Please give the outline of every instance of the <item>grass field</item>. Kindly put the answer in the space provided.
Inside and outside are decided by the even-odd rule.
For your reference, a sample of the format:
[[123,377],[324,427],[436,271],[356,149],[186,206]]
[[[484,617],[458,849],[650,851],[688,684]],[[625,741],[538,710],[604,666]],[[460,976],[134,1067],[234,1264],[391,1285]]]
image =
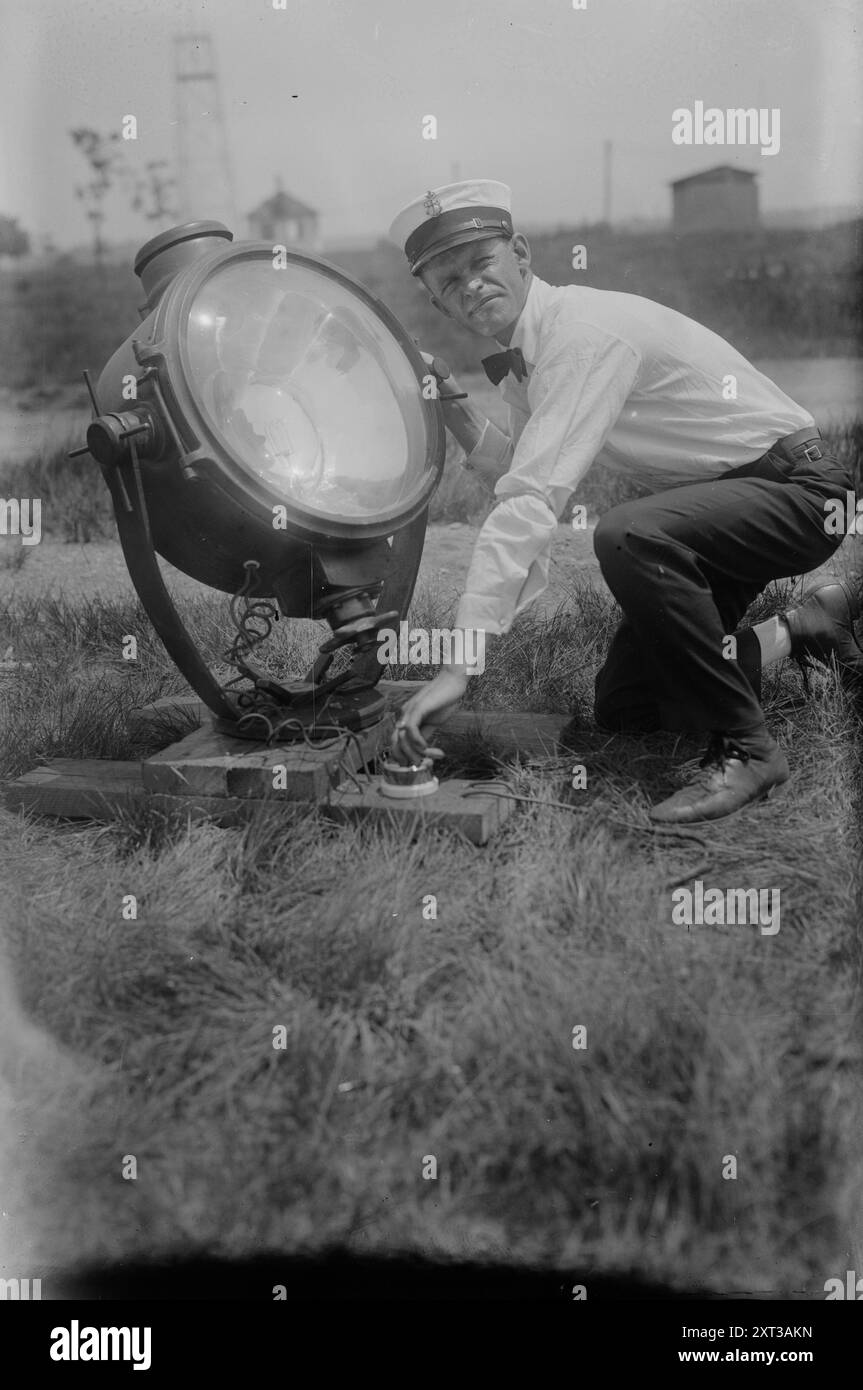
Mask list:
[[[787,665],[767,679],[767,714],[792,763],[792,782],[765,805],[690,836],[657,831],[645,814],[699,745],[667,735],[613,739],[591,726],[591,684],[616,614],[610,597],[575,577],[559,614],[519,621],[471,692],[472,704],[575,711],[571,758],[500,768],[490,744],[450,750],[449,771],[501,776],[528,801],[484,850],[440,830],[412,844],[385,830],[334,828],[304,809],[261,816],[239,831],[135,812],[107,826],[57,828],[0,815],[3,932],[24,1013],[46,1031],[48,1055],[5,1053],[16,1099],[17,1165],[29,1174],[12,1221],[33,1270],[171,1249],[237,1254],[270,1249],[420,1250],[451,1255],[642,1271],[681,1287],[822,1292],[825,1278],[860,1265],[861,1146],[859,988],[859,724],[830,673],[814,677],[813,700]],[[129,740],[127,711],[180,684],[136,604],[124,599],[38,601],[21,592],[0,614],[0,642],[34,667],[8,676],[0,693],[4,778],[53,756],[141,757],[152,749]],[[753,926],[683,927],[672,924],[672,884],[781,889],[781,931],[769,937]],[[222,600],[187,600],[186,617],[215,665],[228,637]],[[271,652],[274,672],[303,664],[288,630]],[[123,633],[143,634],[136,664],[117,659]],[[412,622],[432,623],[434,598],[418,593]],[[587,790],[568,790],[574,760],[587,767]],[[787,591],[776,586],[750,616],[781,606]],[[123,920],[125,894],[138,897],[138,920]],[[137,1180],[120,1177],[127,1155],[137,1159]],[[572,1047],[575,1026],[587,1026],[587,1049]],[[437,1158],[437,1180],[421,1177],[427,1155]],[[721,1177],[730,1154],[738,1160],[737,1180]],[[286,1027],[286,1048],[273,1050],[273,1028]],[[429,893],[438,901],[433,921],[421,909]]]

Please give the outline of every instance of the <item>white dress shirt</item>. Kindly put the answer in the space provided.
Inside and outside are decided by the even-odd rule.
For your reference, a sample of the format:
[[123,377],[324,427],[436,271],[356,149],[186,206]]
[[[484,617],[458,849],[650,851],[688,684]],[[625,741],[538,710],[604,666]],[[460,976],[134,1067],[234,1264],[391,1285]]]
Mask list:
[[813,424],[813,418],[717,334],[673,310],[636,295],[573,286],[553,287],[534,275],[509,346],[522,349],[529,375],[519,383],[511,372],[498,387],[509,408],[510,438],[489,422],[466,463],[493,462],[509,466],[494,488],[499,501],[479,531],[455,625],[505,634],[516,616],[547,588],[551,541],[568,498],[594,461],[645,483],[653,491],[709,479],[761,456],[781,437]]

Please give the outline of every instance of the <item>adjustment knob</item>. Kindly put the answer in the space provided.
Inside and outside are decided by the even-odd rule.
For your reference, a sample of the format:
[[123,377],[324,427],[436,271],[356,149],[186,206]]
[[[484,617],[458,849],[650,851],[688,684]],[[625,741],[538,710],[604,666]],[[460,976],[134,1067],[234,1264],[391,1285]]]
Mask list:
[[135,438],[139,455],[154,457],[162,450],[162,435],[155,416],[147,407],[143,406],[132,411],[100,414],[91,422],[86,431],[87,446],[70,453],[69,457],[79,456],[88,452],[101,464],[107,465],[119,463],[128,453],[128,440]]
[[379,629],[399,622],[400,613],[396,610],[380,613],[375,612],[348,622],[334,631],[333,637],[321,645],[319,650],[322,654],[332,652],[343,646],[353,643],[362,651],[374,644],[374,640]]

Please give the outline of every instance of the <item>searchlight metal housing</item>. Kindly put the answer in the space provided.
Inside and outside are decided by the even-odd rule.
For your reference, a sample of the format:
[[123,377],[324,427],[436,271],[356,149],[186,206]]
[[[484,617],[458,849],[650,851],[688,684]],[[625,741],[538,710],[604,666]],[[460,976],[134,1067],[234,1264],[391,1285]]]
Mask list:
[[[110,490],[125,560],[142,603],[171,657],[225,729],[252,737],[325,737],[336,729],[365,727],[383,715],[376,633],[406,615],[421,557],[429,503],[444,468],[445,436],[440,402],[423,392],[428,369],[415,345],[392,313],[353,278],[321,259],[261,242],[233,242],[232,233],[219,222],[199,221],[172,228],[145,243],[133,265],[146,294],[141,324],[112,355],[94,388],[85,372],[94,415],[81,450],[97,459]],[[156,555],[202,583],[230,594],[238,634],[230,655],[239,677],[221,686],[187,633],[162,578]],[[281,612],[284,617],[326,619],[334,632],[305,678],[282,685],[253,667],[248,656]],[[340,675],[325,679],[336,649],[353,647],[352,662]]]

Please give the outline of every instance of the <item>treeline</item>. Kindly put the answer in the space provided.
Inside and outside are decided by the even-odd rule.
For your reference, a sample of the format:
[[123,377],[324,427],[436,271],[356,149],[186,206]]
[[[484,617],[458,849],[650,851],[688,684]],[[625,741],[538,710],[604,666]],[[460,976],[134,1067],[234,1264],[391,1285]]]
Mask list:
[[[856,220],[825,229],[775,229],[741,233],[708,233],[678,237],[671,233],[625,234],[597,225],[531,237],[536,273],[551,282],[621,290],[655,299],[704,323],[751,357],[859,355],[863,341],[863,222]],[[84,365],[97,370],[137,323],[142,291],[129,266],[108,262],[98,269],[61,256],[54,265],[0,276],[0,379],[16,388],[78,381]],[[421,346],[445,356],[455,370],[475,369],[485,344],[451,324],[433,309],[420,285],[409,275],[402,252],[384,240],[369,250],[333,253],[327,258],[350,272],[394,312]],[[586,269],[573,270],[573,248],[583,246]]]
[[[747,356],[858,356],[863,348],[863,222],[858,220],[823,229],[774,229],[752,232],[675,235],[670,232],[645,234],[619,233],[602,225],[531,236],[534,270],[553,284],[576,284],[643,295],[695,318],[724,337]],[[397,248],[381,240],[374,249],[331,256],[387,303],[423,347],[443,355],[454,369],[475,368],[485,344],[452,325],[433,308]],[[583,248],[586,269],[572,269],[576,247]]]

